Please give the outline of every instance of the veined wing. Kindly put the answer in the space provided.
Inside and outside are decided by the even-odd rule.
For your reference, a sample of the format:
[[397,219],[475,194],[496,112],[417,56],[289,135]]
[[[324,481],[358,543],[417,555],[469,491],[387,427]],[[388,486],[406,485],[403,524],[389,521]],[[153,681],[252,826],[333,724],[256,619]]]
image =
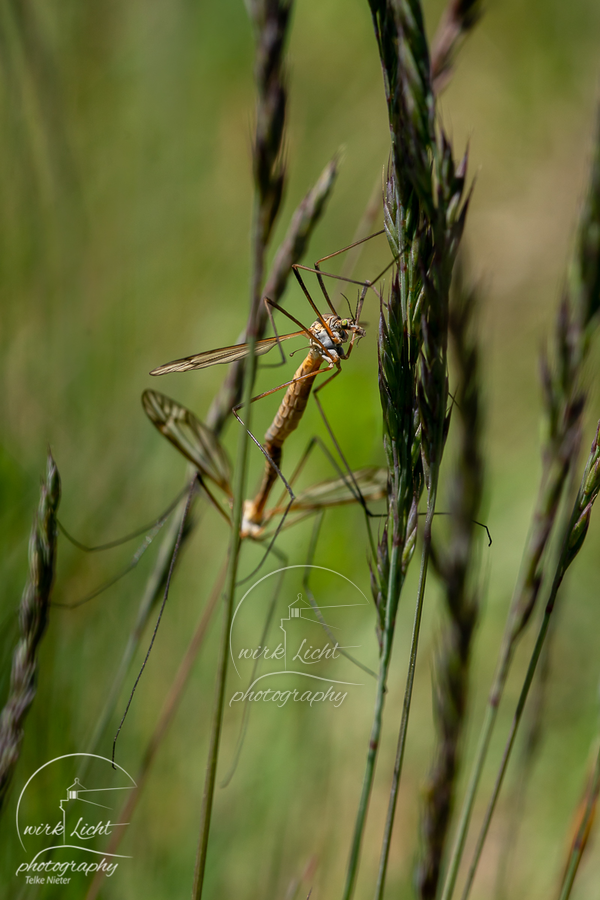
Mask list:
[[201,476],[209,479],[231,497],[231,466],[224,449],[215,434],[188,409],[165,395],[152,390],[146,390],[142,395],[142,404],[147,415],[155,426],[198,470]]
[[[249,355],[249,343],[244,343],[208,351],[173,361],[160,366],[151,371],[150,375],[156,376],[173,372],[181,372],[205,368],[213,365],[230,363],[243,359]],[[258,357],[268,353],[278,342],[308,334],[304,330],[257,341],[255,345],[255,352]]]
[[[348,476],[344,478],[333,478],[311,486],[298,494],[291,508],[292,510],[313,509],[342,505],[356,501],[356,497],[352,490],[353,486]],[[353,472],[354,482],[358,485],[365,501],[373,501],[384,498],[386,494],[388,473],[387,468],[366,467]]]
[[[343,505],[356,502],[356,494],[352,491],[353,485],[348,476],[326,480],[311,486],[297,494],[290,511],[314,511],[322,508]],[[354,480],[359,487],[365,501],[374,501],[384,498],[387,492],[387,483],[388,473],[387,468],[367,467],[353,471]],[[269,517],[282,513],[286,506],[271,509]]]

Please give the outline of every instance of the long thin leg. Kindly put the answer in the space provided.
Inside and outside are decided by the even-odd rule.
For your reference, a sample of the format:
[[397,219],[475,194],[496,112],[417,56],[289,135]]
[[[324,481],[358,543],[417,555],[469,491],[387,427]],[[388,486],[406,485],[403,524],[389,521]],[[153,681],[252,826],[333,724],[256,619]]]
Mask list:
[[225,520],[229,526],[231,524],[231,517],[223,508],[213,495],[207,486],[206,481],[198,471],[198,481],[201,487],[204,491],[208,499],[213,506]]
[[319,391],[333,380],[337,373],[333,375],[317,388],[313,392],[314,398],[326,428],[339,456],[343,463],[349,476],[351,482],[354,489],[350,488],[363,509],[365,516],[371,550],[375,559],[376,556],[375,546],[371,528],[370,519],[377,516],[370,511],[357,483],[352,470],[346,459],[329,423],[324,411],[318,395]]
[[[326,373],[330,369],[328,368],[314,372],[310,372],[305,375],[294,378],[256,396],[250,399],[251,403],[270,395],[284,388],[308,378],[314,378],[318,374]],[[232,413],[235,415],[238,410],[242,408],[244,404],[239,404],[232,408]],[[235,417],[243,424],[243,423],[239,416]]]
[[[303,586],[311,606],[320,624],[331,641],[335,644],[336,640],[325,620],[310,587],[310,574],[318,540],[318,538],[324,514],[322,509],[313,527],[307,560],[303,577]],[[377,679],[377,674],[359,661],[352,655],[342,648],[338,647],[339,652],[352,663],[360,668],[375,679]]]
[[320,263],[346,252],[368,241],[385,233],[385,229],[381,229],[381,230],[356,241],[345,247],[323,257],[316,262],[317,267]]
[[[330,330],[316,306],[298,270],[301,266],[293,265],[292,270],[311,306],[330,335],[332,336],[331,330]],[[331,302],[325,289],[321,279],[319,277],[319,281],[326,301],[331,311],[335,315],[337,315],[337,311]]]
[[166,521],[166,518],[160,521],[151,531],[147,533],[144,542],[140,545],[127,565],[117,574],[83,597],[71,603],[65,603],[52,601],[51,606],[59,608],[75,609],[87,603],[96,598],[115,584],[123,577],[133,570],[140,560]]
[[[221,783],[220,787],[224,788],[228,786],[236,770],[241,754],[249,721],[250,707],[248,700],[244,700],[244,707],[238,740],[231,766]],[[276,587],[270,602],[260,641],[258,646],[264,647],[275,609],[276,602],[278,598],[285,575],[285,571],[281,571],[277,580]],[[250,685],[254,682],[260,661],[260,657],[254,661],[250,679]],[[273,554],[285,565],[288,561],[287,556],[273,547]]]
[[[317,436],[313,436],[309,441],[294,471],[289,479],[291,486],[299,476],[307,461],[314,447],[318,444],[329,459],[333,466],[337,469],[333,458],[321,440]],[[280,507],[285,496],[285,490],[276,502],[274,507]]]
[[[249,436],[263,454],[277,475],[283,483],[290,498],[281,520],[278,525],[263,557],[258,566],[254,569],[244,578],[236,583],[239,585],[243,584],[256,574],[272,550],[274,544],[282,528],[284,522],[295,499],[295,495],[289,483],[272,457],[263,445],[247,427],[236,411],[242,407],[238,406],[232,409],[233,414],[237,420],[246,430]],[[299,377],[251,399],[252,402],[291,384],[298,382],[309,377],[313,378],[321,372],[326,373],[330,369],[324,369],[314,373]]]
[[[321,263],[348,251],[384,233],[385,229],[356,241],[345,247],[319,259],[315,264],[315,268],[317,271],[317,278],[322,292],[330,308],[335,312],[335,310],[326,290],[320,267]],[[355,320],[358,324],[358,317],[355,317]]]
[[143,542],[137,549],[128,563],[120,572],[103,583],[87,595],[71,603],[52,601],[51,606],[59,608],[75,609],[95,599],[115,584],[135,568],[175,508],[189,490],[187,486],[158,519],[141,530],[131,533],[123,538],[101,545],[89,547],[79,542],[66,532],[63,526],[59,524],[60,529],[67,539],[77,547],[85,552],[94,552],[111,549],[124,543],[145,532],[145,537]]
[[[314,267],[307,266],[295,263],[292,267],[295,271],[297,269],[332,278],[336,280],[351,284],[354,284],[362,287],[365,285],[365,281],[358,280],[323,271]],[[387,271],[391,264],[385,267],[387,268],[378,277],[378,278]],[[373,279],[373,284],[376,280],[378,279]],[[371,281],[368,286],[372,286]]]
[[122,537],[103,544],[92,546],[88,546],[80,542],[69,533],[60,521],[57,520],[58,528],[68,541],[80,550],[88,553],[105,551],[117,547],[153,530],[157,526],[163,523],[187,492],[188,488],[186,486],[175,498],[164,511],[162,514],[150,523]]
[[[282,313],[302,329],[303,329],[310,340],[318,344],[326,358],[330,360],[330,362],[335,363],[336,359],[320,340],[305,326],[301,322],[280,306],[269,298],[265,297],[265,301]],[[331,331],[323,319],[320,313],[318,313],[320,320],[335,344],[336,340]],[[306,290],[307,296],[311,297]],[[313,302],[311,298],[311,306]]]
[[370,288],[379,296],[380,296],[374,285],[397,261],[395,257],[391,262],[387,264],[381,272],[374,278],[368,281],[358,280],[328,272],[325,272],[320,269],[299,264],[294,264],[293,268],[313,273],[317,275],[325,276],[343,282],[357,285],[362,287],[366,286]]
[[275,364],[262,364],[261,368],[268,369],[273,368],[277,368],[285,364],[286,360],[285,354],[280,340],[268,299],[265,296],[264,301],[266,312],[275,335],[277,339],[277,344],[281,358],[279,363]]
[[[362,505],[360,498],[354,486],[335,459],[332,453],[320,437],[315,435],[310,440],[293,474],[289,480],[292,485],[303,468],[314,446],[318,446],[338,476],[340,481],[344,484],[355,501]],[[275,515],[280,515],[283,501],[286,495],[284,490],[273,507],[268,513],[266,523]],[[308,509],[304,509],[300,517],[293,522],[299,521],[309,515],[316,513],[318,508],[312,510]],[[370,517],[379,517],[379,515],[369,512]]]
[[366,503],[354,478],[353,472],[346,459],[336,438],[325,414],[321,403],[318,394],[320,390],[332,382],[332,380],[339,374],[339,370],[313,391],[314,398],[328,433],[343,464],[351,479],[357,501],[362,505],[367,515],[371,515],[366,505]]
[[168,572],[163,598],[150,643],[143,662],[135,682],[113,741],[112,754],[112,761],[114,766],[116,744],[131,705],[134,695],[147,663],[154,643],[168,597],[171,581],[185,526],[198,479],[196,473],[189,486],[187,502],[182,517]]
[[[369,518],[383,518],[386,514],[378,514],[371,512],[351,470],[349,478],[340,467],[328,448],[319,436],[313,436],[304,451],[301,458],[289,480],[293,484],[305,465],[310,454],[314,447],[318,445],[340,478],[356,501],[362,506],[367,517],[367,524],[369,536],[372,542],[372,537],[369,526]],[[285,490],[268,514],[265,523],[265,527],[272,517],[280,513],[283,500],[285,496]],[[319,513],[318,509],[306,510],[293,520],[291,524],[296,524],[308,516]],[[286,517],[292,504],[288,503],[283,511],[283,516],[274,536],[278,535],[283,528]],[[340,454],[346,466],[348,465],[342,454]]]

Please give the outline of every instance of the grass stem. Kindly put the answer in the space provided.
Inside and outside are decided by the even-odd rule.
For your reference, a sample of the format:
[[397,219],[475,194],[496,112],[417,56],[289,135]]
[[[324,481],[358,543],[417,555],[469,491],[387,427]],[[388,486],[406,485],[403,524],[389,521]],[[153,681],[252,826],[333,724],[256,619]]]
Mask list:
[[414,681],[425,590],[431,547],[431,528],[435,506],[436,487],[434,483],[428,502],[428,509],[425,523],[417,599],[415,609],[407,675],[399,734],[385,826],[375,896],[376,900],[383,900],[395,813],[404,757]]
[[543,618],[530,660],[519,698],[492,793],[480,831],[462,895],[462,900],[467,900],[470,892],[510,757],[527,698],[548,631],[558,592],[566,571],[580,550],[588,530],[593,505],[600,489],[600,450],[599,446],[600,422],[583,475],[581,485],[561,545],[561,551],[556,567]]

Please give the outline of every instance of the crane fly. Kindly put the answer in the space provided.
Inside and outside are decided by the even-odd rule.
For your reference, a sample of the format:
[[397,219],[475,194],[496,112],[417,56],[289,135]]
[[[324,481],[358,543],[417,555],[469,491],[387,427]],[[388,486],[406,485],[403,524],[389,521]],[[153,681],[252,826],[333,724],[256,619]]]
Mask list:
[[[266,505],[277,477],[281,478],[290,496],[288,507],[293,505],[295,496],[280,469],[283,445],[288,436],[298,427],[306,406],[317,374],[335,370],[332,375],[315,390],[315,394],[341,372],[341,361],[348,359],[356,342],[367,334],[359,322],[365,295],[370,283],[364,283],[354,315],[345,319],[338,315],[326,292],[319,273],[319,282],[331,312],[322,316],[311,297],[296,267],[292,268],[311,306],[318,317],[310,327],[306,327],[272,300],[263,298],[267,306],[278,310],[300,326],[300,331],[257,341],[254,346],[256,356],[264,355],[280,342],[301,336],[307,337],[309,341],[308,353],[291,380],[252,398],[251,403],[284,388],[286,392],[262,444],[248,431],[265,456],[266,464],[261,484],[255,498],[244,502],[241,537],[259,537],[264,531]],[[164,364],[151,371],[151,376],[202,369],[213,365],[230,363],[247,358],[252,348],[247,342],[200,353]],[[237,414],[241,404],[231,410],[239,421],[244,424]],[[343,346],[349,343],[346,351]]]
[[[227,508],[232,505],[231,467],[226,453],[215,434],[195,416],[192,411],[165,395],[153,390],[146,390],[142,396],[142,403],[146,414],[157,429],[197,470],[201,484],[209,499],[222,516],[231,524],[231,517]],[[292,525],[309,515],[324,509],[356,502],[356,496],[344,475],[317,483],[297,493],[291,505],[291,511],[298,514],[287,525]],[[357,486],[363,498],[368,501],[380,500],[385,496],[387,485],[387,469],[375,467],[365,467],[353,472],[352,483]],[[245,536],[258,541],[268,536],[266,532],[268,526],[276,516],[285,516],[290,505],[279,502],[264,513],[262,523]],[[310,445],[289,481],[297,479],[311,449]],[[225,497],[225,507],[216,498],[213,491],[214,486],[218,488]]]
[[[316,485],[296,497],[279,468],[284,440],[298,427],[316,377],[322,371],[336,370],[314,393],[322,388],[340,373],[342,360],[348,359],[356,342],[366,334],[359,322],[365,295],[372,282],[358,282],[339,276],[332,277],[360,285],[362,289],[354,315],[344,319],[339,316],[328,295],[324,283],[318,260],[313,270],[295,263],[292,270],[318,319],[308,328],[268,298],[264,298],[270,318],[270,307],[279,310],[298,326],[300,330],[286,335],[259,340],[251,348],[247,343],[216,349],[173,361],[152,370],[151,375],[194,370],[244,360],[251,352],[260,357],[285,340],[305,335],[309,341],[309,352],[291,380],[251,399],[250,403],[284,388],[286,393],[266,436],[264,446],[248,431],[266,458],[266,466],[261,486],[254,500],[246,501],[240,533],[242,537],[261,538],[271,518],[282,512],[283,517],[273,536],[263,561],[270,551],[292,505],[296,502],[299,518],[326,507],[360,500],[366,509],[365,496],[377,500],[386,494],[387,470],[371,468],[352,472],[344,461],[354,487],[343,477]],[[171,559],[162,602],[152,638],[113,743],[113,759],[116,742],[152,648],[167,599],[170,582],[195,488],[198,482],[227,521],[232,519],[213,495],[207,481],[223,491],[231,504],[232,498],[229,461],[216,435],[187,409],[159,392],[145,390],[142,400],[146,413],[157,428],[194,466],[196,473],[187,492],[187,499]],[[300,268],[315,272],[330,312],[322,316],[311,297],[299,272]],[[290,497],[286,508],[277,505],[268,512],[264,511],[277,476],[281,478]],[[237,413],[242,403],[231,410],[239,422],[246,427]],[[370,238],[364,238],[350,246],[357,246]],[[327,425],[338,452],[339,447]],[[330,258],[350,247],[324,258]]]

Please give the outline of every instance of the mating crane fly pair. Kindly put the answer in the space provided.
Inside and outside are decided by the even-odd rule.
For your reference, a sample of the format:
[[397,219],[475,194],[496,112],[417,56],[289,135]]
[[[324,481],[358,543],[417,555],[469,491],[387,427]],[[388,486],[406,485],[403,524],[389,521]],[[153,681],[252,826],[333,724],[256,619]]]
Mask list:
[[[349,358],[354,346],[366,333],[359,323],[366,292],[370,288],[374,289],[371,282],[358,282],[339,276],[330,276],[362,286],[354,314],[347,319],[339,316],[326,290],[322,276],[331,274],[320,271],[319,264],[343,250],[317,261],[314,269],[296,264],[291,268],[317,318],[310,327],[306,327],[276,303],[265,296],[264,301],[271,317],[269,307],[278,310],[300,327],[300,331],[256,341],[254,351],[256,356],[262,356],[283,341],[305,335],[309,341],[308,353],[291,380],[252,398],[251,403],[284,388],[287,390],[262,444],[249,432],[250,436],[265,455],[266,463],[261,485],[254,499],[245,501],[240,533],[242,538],[248,537],[259,538],[263,533],[266,519],[265,510],[272,488],[278,477],[282,480],[290,497],[288,510],[296,498],[290,485],[280,470],[283,443],[298,426],[307,404],[316,375],[336,370],[314,391],[315,395],[341,373],[341,362]],[[248,342],[196,354],[161,365],[150,372],[152,376],[203,369],[218,364],[227,364],[246,358],[252,350]],[[315,272],[330,313],[321,314],[302,279],[298,269]],[[365,501],[351,471],[350,476],[358,495],[353,498]],[[237,412],[241,408],[241,404],[231,410],[239,422],[244,425]],[[352,247],[364,242],[359,240]]]

